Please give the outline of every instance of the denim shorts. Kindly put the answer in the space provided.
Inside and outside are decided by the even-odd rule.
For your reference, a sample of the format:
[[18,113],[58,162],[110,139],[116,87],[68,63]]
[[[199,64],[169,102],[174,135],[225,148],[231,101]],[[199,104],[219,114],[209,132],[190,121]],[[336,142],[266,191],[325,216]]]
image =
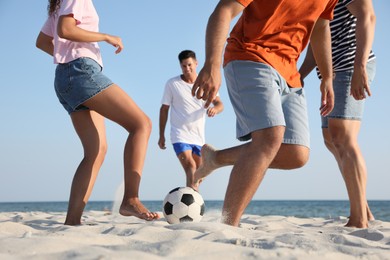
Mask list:
[[201,146],[193,144],[181,143],[175,143],[174,142],[173,147],[175,151],[176,155],[178,155],[187,150],[192,150],[192,153],[198,155],[200,158],[201,154]]
[[296,144],[310,147],[310,138],[308,120],[307,106],[304,89],[302,88],[290,88],[282,76],[273,68],[269,65],[257,62],[247,61],[232,61],[225,66],[224,70],[229,96],[236,115],[236,137],[241,141],[246,141],[251,139],[251,132],[258,130],[278,126],[286,126],[283,143],[290,144]]
[[[326,117],[321,117],[322,124],[322,128],[328,128],[328,118],[355,120],[361,121],[363,116],[364,107],[365,99],[361,100],[356,100],[350,93],[353,70],[347,70],[345,71],[338,71],[333,74],[335,74],[333,82],[334,93],[335,97],[335,103],[334,108],[330,114]],[[375,59],[368,62],[366,67],[368,79],[370,87],[375,75],[376,69],[376,63]]]
[[97,62],[90,58],[86,58],[82,57],[67,63],[57,65],[55,73],[55,81],[54,83],[56,94],[60,102],[69,114],[76,111],[85,110],[90,109],[82,104],[114,83],[111,80],[102,74],[102,67]]

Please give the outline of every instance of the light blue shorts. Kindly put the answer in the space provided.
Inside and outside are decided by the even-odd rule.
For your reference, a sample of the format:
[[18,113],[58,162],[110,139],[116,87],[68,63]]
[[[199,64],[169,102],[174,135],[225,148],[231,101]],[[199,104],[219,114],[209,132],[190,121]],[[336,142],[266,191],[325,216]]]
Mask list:
[[68,63],[58,64],[56,68],[54,85],[57,96],[60,102],[69,114],[76,111],[85,110],[89,109],[88,107],[81,105],[86,101],[110,86],[114,83],[102,73],[102,68],[95,60],[88,58],[79,58]]
[[[339,71],[335,72],[335,77],[333,81],[333,85],[335,98],[335,103],[334,108],[330,114],[326,117],[321,117],[322,124],[322,128],[328,128],[328,118],[355,120],[361,121],[363,116],[364,107],[365,99],[361,100],[356,100],[350,93],[353,70],[347,70],[345,71]],[[370,87],[373,80],[375,76],[376,70],[376,63],[375,59],[367,63],[366,69]]]
[[173,147],[175,151],[176,155],[178,155],[185,151],[190,150],[192,151],[192,154],[195,154],[199,156],[200,158],[201,154],[201,146],[193,144],[181,143],[175,143],[174,142]]
[[236,135],[239,140],[244,141],[250,140],[252,131],[278,126],[286,126],[283,143],[290,144],[296,144],[310,147],[310,140],[306,99],[303,88],[290,88],[278,72],[269,65],[257,62],[247,61],[232,61],[225,66],[224,70],[229,96],[236,115]]

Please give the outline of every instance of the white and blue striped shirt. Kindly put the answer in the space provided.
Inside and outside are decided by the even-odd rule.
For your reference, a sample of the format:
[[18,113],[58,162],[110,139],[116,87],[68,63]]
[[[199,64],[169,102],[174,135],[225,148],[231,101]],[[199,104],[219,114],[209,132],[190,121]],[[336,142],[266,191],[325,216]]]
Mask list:
[[[347,7],[353,0],[339,0],[334,10],[334,19],[330,23],[331,32],[332,48],[332,55],[333,71],[343,71],[353,69],[354,65],[354,61],[356,53],[356,37],[355,35],[357,18],[352,15],[349,11]],[[368,61],[375,59],[375,56],[371,49]],[[317,74],[320,76],[318,68],[317,69]]]

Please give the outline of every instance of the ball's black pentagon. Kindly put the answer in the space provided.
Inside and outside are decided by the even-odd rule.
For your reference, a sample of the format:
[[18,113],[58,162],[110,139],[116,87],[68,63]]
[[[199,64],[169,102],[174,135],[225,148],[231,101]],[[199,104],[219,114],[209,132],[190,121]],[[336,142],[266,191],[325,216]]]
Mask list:
[[186,215],[188,216],[185,216],[181,218],[180,217],[180,222],[192,222],[193,220],[190,216]]
[[173,212],[173,206],[170,202],[166,202],[168,203],[165,203],[164,207],[164,211],[167,215],[171,215]]
[[181,202],[188,206],[192,204],[192,202],[193,204],[195,200],[193,196],[191,195],[193,194],[183,194],[182,199],[181,197]]
[[180,189],[182,187],[177,187],[173,189],[168,193],[170,194]]
[[201,216],[203,216],[205,212],[205,204],[204,203],[199,207],[201,208],[200,213]]

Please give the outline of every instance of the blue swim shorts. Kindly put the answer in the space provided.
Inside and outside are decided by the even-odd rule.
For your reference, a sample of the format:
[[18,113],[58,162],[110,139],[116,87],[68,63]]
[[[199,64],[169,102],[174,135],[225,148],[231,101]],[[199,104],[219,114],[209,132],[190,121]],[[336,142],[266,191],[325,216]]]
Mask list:
[[54,83],[56,94],[60,102],[69,114],[76,111],[84,110],[88,110],[88,107],[81,105],[86,101],[110,86],[114,83],[102,73],[102,67],[94,60],[90,58],[79,58],[67,63],[57,65],[55,73],[55,81]]
[[175,151],[176,155],[178,155],[185,151],[190,150],[193,152],[191,153],[198,155],[200,158],[201,154],[201,146],[193,144],[182,143],[178,142],[180,143],[175,143],[174,142],[173,147]]
[[[338,119],[355,120],[361,121],[363,116],[364,109],[365,99],[361,100],[356,100],[350,93],[353,70],[347,70],[345,71],[338,71],[334,73],[333,88],[334,88],[335,102],[334,108],[330,114],[326,117],[321,117],[322,128],[328,128],[328,118]],[[375,76],[376,70],[376,61],[375,59],[368,62],[366,66],[367,74],[369,82],[370,87],[373,80]]]
[[272,67],[264,63],[248,61],[237,61],[230,62],[225,66],[224,71],[227,86],[230,99],[236,115],[236,137],[241,141],[246,141],[251,139],[251,133],[257,130],[278,126],[286,126],[283,143],[302,145],[308,147],[310,146],[307,106],[304,89],[302,88],[290,88],[282,76]]

